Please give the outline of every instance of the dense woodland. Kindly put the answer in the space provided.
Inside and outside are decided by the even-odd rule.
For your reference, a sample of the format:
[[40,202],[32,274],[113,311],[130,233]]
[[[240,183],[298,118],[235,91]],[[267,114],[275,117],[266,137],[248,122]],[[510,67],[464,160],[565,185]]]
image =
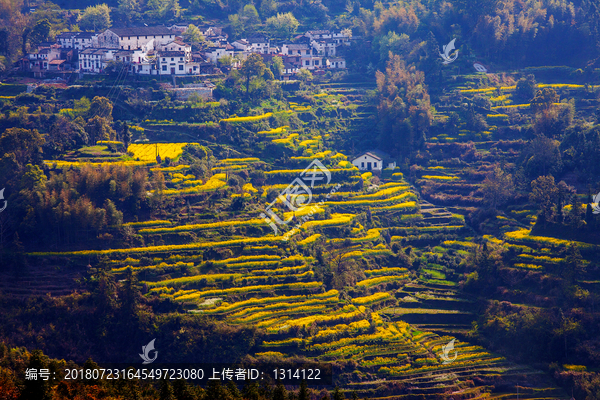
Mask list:
[[[593,0],[479,0],[387,2],[347,1],[254,2],[182,0],[118,1],[105,3],[1,1],[0,6],[0,174],[8,206],[0,219],[0,399],[223,399],[424,398],[466,398],[522,394],[538,398],[600,399],[600,313],[599,216],[593,212],[600,185],[600,63],[600,6]],[[132,79],[116,88],[116,69],[99,76],[87,76],[72,86],[40,85],[29,94],[13,64],[26,52],[63,31],[177,22],[224,26],[233,40],[263,32],[274,38],[289,39],[309,29],[349,29],[355,41],[344,53],[349,70],[320,75],[302,71],[294,82],[283,82],[281,59],[265,64],[260,56],[249,56],[239,69],[224,68],[225,75],[209,77],[217,85],[212,102],[193,96],[185,101],[175,100],[163,81]],[[203,388],[180,381],[152,384],[132,381],[25,381],[25,368],[61,368],[107,362],[139,362],[136,350],[153,337],[172,362],[246,362],[317,359],[334,363],[338,388],[212,385]],[[270,227],[257,221],[261,213],[314,157],[334,171],[331,184],[340,184],[339,193],[288,243],[274,238]],[[360,173],[347,161],[376,147],[389,153],[399,166],[378,176]],[[474,353],[461,368],[447,373],[436,354],[453,337]],[[440,64],[440,48],[455,37],[460,57],[450,65]],[[186,38],[199,50],[211,45],[189,27]],[[429,371],[441,380],[440,387],[416,378]],[[485,63],[489,74],[475,73],[472,63]],[[326,196],[331,187],[315,188],[315,196]],[[491,375],[486,367],[510,372]],[[491,364],[477,368],[478,356]]]

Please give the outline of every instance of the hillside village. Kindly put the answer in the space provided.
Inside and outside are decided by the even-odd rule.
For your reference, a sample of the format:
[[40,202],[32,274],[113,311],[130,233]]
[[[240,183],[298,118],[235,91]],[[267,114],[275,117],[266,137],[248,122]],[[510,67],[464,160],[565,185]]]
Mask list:
[[205,41],[201,49],[193,49],[191,44],[185,43],[182,34],[189,28],[182,24],[168,26],[146,26],[127,28],[110,28],[100,32],[66,32],[58,34],[55,41],[40,43],[34,52],[29,53],[20,60],[21,71],[30,72],[38,78],[54,73],[65,75],[73,73],[88,74],[104,74],[110,66],[128,74],[143,75],[198,75],[222,73],[222,69],[235,68],[252,53],[260,54],[267,63],[274,57],[281,57],[283,62],[283,81],[292,78],[300,69],[307,69],[315,72],[329,69],[346,70],[346,61],[340,54],[341,47],[350,45],[351,33],[325,30],[311,30],[295,37],[293,41],[278,42],[264,36],[255,36],[230,42],[226,33],[219,27],[211,26],[202,31]]

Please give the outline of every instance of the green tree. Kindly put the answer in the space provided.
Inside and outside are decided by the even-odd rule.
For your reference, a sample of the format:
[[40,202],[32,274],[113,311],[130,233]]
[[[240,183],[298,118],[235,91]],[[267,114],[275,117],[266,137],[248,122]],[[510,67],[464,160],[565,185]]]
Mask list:
[[111,102],[108,98],[100,96],[95,96],[92,101],[91,105],[90,105],[88,114],[88,118],[92,118],[98,116],[106,119],[110,122],[112,122],[112,114],[113,106]]
[[273,57],[270,65],[270,68],[273,74],[276,79],[280,79],[282,75],[284,68],[284,64],[282,58],[278,56],[274,56],[276,57]]
[[558,189],[555,183],[554,177],[550,175],[539,177],[531,183],[532,190],[530,196],[530,201],[538,204],[542,211],[543,221],[549,221],[552,217],[552,210],[555,204],[558,193]]
[[286,38],[295,33],[299,25],[299,23],[291,12],[285,13],[279,13],[275,16],[268,18],[266,22],[266,27],[269,32],[274,34],[279,37]]
[[537,84],[534,76],[535,75],[531,74],[526,77],[520,79],[517,83],[515,92],[517,96],[524,100],[528,102],[533,99],[536,93]]
[[260,15],[261,15],[263,19],[267,18],[275,14],[277,10],[277,2],[274,0],[262,0],[260,4]]
[[253,77],[261,77],[264,73],[266,66],[263,61],[262,57],[258,54],[252,53],[247,58],[242,64],[240,70],[241,74],[245,77],[246,83],[246,95],[249,96],[250,82]]
[[287,400],[288,396],[287,391],[281,382],[278,382],[274,390],[273,391],[273,395],[272,399],[275,400]]
[[247,30],[251,29],[255,26],[261,23],[260,17],[256,8],[253,4],[246,4],[243,8],[239,14],[242,22]]
[[296,78],[305,84],[311,82],[313,79],[313,74],[307,69],[300,69],[296,74]]
[[159,396],[159,400],[177,400],[174,393],[173,388],[168,379],[162,379],[161,384]]
[[127,123],[123,123],[122,135],[122,139],[126,152],[132,140],[132,133]]
[[89,120],[85,127],[85,130],[89,138],[90,143],[94,144],[98,141],[105,140],[114,140],[116,134],[110,125],[107,119],[99,116],[96,116]]
[[131,22],[140,20],[141,16],[140,12],[141,8],[138,0],[119,0],[118,5],[117,11],[124,16],[125,21],[131,23]]
[[89,31],[98,31],[107,29],[111,26],[110,9],[106,4],[100,4],[93,6],[88,6],[84,11],[79,22],[79,27],[84,30]]
[[538,134],[530,143],[529,150],[530,155],[525,164],[526,171],[530,177],[535,177],[549,173],[555,173],[562,168],[562,163],[560,150],[559,148],[560,142],[549,138],[542,134]]
[[42,42],[47,40],[49,36],[52,27],[50,23],[47,19],[42,19],[37,22],[34,26],[29,35],[29,39],[32,46],[36,46]]
[[514,193],[514,186],[512,178],[512,175],[505,173],[500,167],[496,166],[493,172],[486,177],[483,183],[483,187],[484,199],[491,208],[495,208],[504,204]]
[[87,97],[83,96],[82,98],[78,100],[74,100],[74,104],[73,107],[75,111],[78,116],[82,116],[86,114],[89,110],[91,106],[91,103]]
[[334,390],[332,400],[345,400],[345,396],[344,395],[338,386],[336,386]]
[[543,111],[548,110],[552,107],[553,103],[557,103],[559,101],[559,97],[555,90],[551,88],[544,88],[541,90],[537,91],[536,95],[531,101],[530,106],[532,110],[536,113]]
[[18,176],[17,174],[29,163],[40,166],[43,160],[42,155],[42,147],[45,141],[41,134],[36,130],[31,130],[20,128],[9,128],[4,131],[0,137],[0,148],[4,154],[0,162],[0,171],[4,177]]
[[307,384],[305,380],[302,380],[300,384],[298,395],[298,400],[310,400],[310,393]]
[[568,218],[568,222],[571,227],[575,229],[578,229],[582,227],[583,223],[582,219],[582,215],[581,204],[578,197],[575,192],[571,197],[571,204],[570,202],[571,207],[569,211]]
[[190,24],[187,28],[182,34],[185,41],[193,45],[196,45],[204,41],[204,37],[198,27],[192,24]]

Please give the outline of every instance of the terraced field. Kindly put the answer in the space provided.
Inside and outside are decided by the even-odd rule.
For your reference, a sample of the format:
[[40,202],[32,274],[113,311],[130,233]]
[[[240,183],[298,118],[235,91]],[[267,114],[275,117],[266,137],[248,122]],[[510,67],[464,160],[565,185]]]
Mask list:
[[[359,173],[330,138],[331,133],[280,126],[256,127],[257,118],[232,117],[221,122],[243,124],[255,130],[258,146],[275,146],[295,152],[286,161],[259,158],[254,154],[212,160],[207,176],[195,176],[190,165],[175,161],[168,167],[153,165],[151,147],[137,149],[150,174],[164,174],[165,189],[149,191],[148,196],[179,197],[187,205],[145,220],[126,224],[144,245],[118,248],[32,253],[29,257],[68,259],[85,266],[90,256],[109,256],[111,273],[120,280],[129,268],[138,276],[146,296],[163,298],[182,304],[189,313],[207,315],[233,325],[254,325],[264,330],[267,339],[256,346],[253,356],[267,360],[286,359],[297,355],[340,364],[339,383],[344,389],[357,391],[360,396],[374,399],[429,398],[516,398],[548,399],[568,397],[539,371],[510,361],[465,340],[475,317],[476,300],[460,291],[457,268],[480,243],[474,243],[475,232],[466,224],[464,214],[484,201],[480,186],[497,156],[514,163],[524,142],[517,140],[495,142],[493,125],[488,133],[478,133],[478,141],[468,145],[471,135],[430,138],[426,148],[435,157],[406,180],[400,170],[385,170],[381,178]],[[509,217],[498,220],[499,237],[486,237],[484,242],[504,246],[514,253],[512,269],[542,271],[562,263],[564,242],[530,235],[532,212],[515,208]],[[351,114],[355,128],[368,125],[374,113],[361,99],[373,83],[351,86],[324,84],[312,103],[290,102],[290,113],[316,115],[320,123],[335,120],[342,112]],[[311,203],[291,211],[286,203],[298,199],[299,194],[278,197],[314,158],[320,160],[331,174],[331,181],[317,181],[311,189]],[[241,171],[252,172],[263,171],[263,181],[248,179],[236,186],[230,177]],[[272,213],[270,221],[294,221],[274,232],[263,214],[270,205]],[[345,102],[353,103],[332,117],[327,113]],[[244,207],[235,210],[232,205],[242,199]],[[453,343],[453,351],[443,352],[446,344]],[[323,264],[332,269],[331,276],[323,272]],[[211,219],[200,217],[209,211]]]

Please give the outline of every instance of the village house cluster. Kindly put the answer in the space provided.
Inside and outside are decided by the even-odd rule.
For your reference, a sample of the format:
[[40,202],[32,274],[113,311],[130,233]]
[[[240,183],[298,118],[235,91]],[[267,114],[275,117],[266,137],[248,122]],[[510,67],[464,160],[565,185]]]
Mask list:
[[288,79],[301,69],[321,71],[329,69],[346,69],[345,59],[340,56],[340,46],[350,45],[350,36],[341,32],[336,33],[326,30],[314,30],[295,37],[293,41],[274,43],[268,37],[257,36],[229,42],[227,34],[219,27],[209,27],[201,31],[208,46],[202,46],[202,50],[194,51],[191,44],[183,42],[183,34],[189,25],[176,24],[169,27],[164,26],[120,28],[109,28],[102,32],[65,32],[57,35],[55,42],[41,43],[35,51],[26,55],[21,61],[21,70],[32,72],[37,77],[43,77],[48,72],[91,74],[104,73],[110,65],[115,71],[143,75],[197,75],[218,73],[223,66],[235,68],[252,53],[260,54],[267,63],[275,56],[281,57],[284,64],[283,79]]

